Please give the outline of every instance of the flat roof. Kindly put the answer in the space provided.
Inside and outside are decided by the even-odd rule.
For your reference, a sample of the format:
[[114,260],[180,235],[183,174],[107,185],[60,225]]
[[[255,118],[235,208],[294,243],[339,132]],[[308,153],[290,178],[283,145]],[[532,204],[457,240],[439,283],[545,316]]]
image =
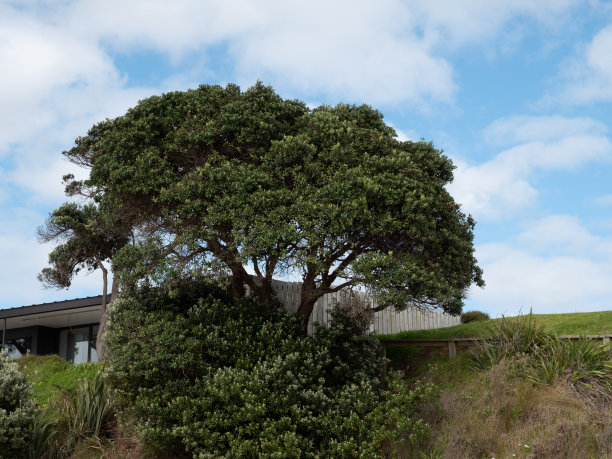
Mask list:
[[75,309],[101,305],[102,299],[102,295],[47,303],[3,309],[0,310],[0,319],[17,317],[37,314]]

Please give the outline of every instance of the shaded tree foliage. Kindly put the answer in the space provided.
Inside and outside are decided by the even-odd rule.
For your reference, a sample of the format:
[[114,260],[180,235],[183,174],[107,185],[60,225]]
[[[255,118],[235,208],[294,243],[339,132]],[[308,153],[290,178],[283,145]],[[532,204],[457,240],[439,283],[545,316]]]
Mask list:
[[[121,117],[96,124],[64,154],[71,162],[90,168],[89,178],[81,182],[68,177],[67,193],[92,198],[105,218],[120,222],[138,233],[139,243],[122,247],[112,260],[126,287],[144,279],[157,282],[170,275],[195,275],[225,272],[230,274],[234,298],[246,295],[245,285],[265,302],[272,298],[272,277],[284,272],[300,272],[303,282],[298,314],[307,321],[319,296],[350,286],[365,286],[377,296],[379,308],[394,306],[401,309],[410,303],[437,307],[458,314],[470,284],[484,285],[473,251],[473,220],[464,214],[444,187],[452,180],[453,163],[428,142],[399,141],[380,113],[368,106],[338,105],[310,109],[302,102],[282,99],[270,88],[258,83],[243,93],[238,86],[201,86],[197,89],[146,98]],[[249,276],[248,266],[256,273]]]

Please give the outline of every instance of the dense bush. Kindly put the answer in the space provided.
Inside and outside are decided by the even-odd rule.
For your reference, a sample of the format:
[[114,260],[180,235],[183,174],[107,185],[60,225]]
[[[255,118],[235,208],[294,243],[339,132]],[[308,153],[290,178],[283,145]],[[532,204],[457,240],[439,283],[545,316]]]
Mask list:
[[460,319],[461,323],[464,324],[477,321],[481,321],[490,319],[490,317],[487,313],[480,311],[474,310],[476,311],[468,311],[461,314]]
[[30,387],[25,375],[21,374],[16,363],[8,360],[7,352],[3,350],[0,354],[0,456],[5,457],[22,457],[31,439],[33,424],[39,413],[39,409],[34,401]]
[[378,341],[364,334],[367,324],[345,308],[339,306],[334,313],[331,328],[316,328],[312,337],[303,336],[299,322],[278,306],[264,305],[251,298],[234,301],[214,289],[201,284],[186,284],[172,291],[144,289],[125,296],[116,302],[111,311],[107,342],[110,360],[108,380],[116,390],[123,409],[137,422],[144,440],[158,454],[177,455],[184,451],[200,457],[313,456],[318,454],[375,457],[405,433],[420,437],[427,427],[410,416],[416,401],[430,394],[431,388],[421,387],[411,392],[397,380],[384,392],[378,379],[380,368]]

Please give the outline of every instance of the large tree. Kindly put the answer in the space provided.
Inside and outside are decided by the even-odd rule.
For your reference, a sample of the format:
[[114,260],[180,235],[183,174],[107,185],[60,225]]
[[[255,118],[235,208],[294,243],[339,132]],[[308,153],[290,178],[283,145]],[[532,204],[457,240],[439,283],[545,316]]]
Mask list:
[[80,206],[75,203],[65,203],[50,214],[44,225],[38,228],[38,234],[41,242],[54,242],[59,243],[49,255],[49,267],[44,268],[37,277],[45,286],[55,288],[69,288],[74,277],[83,269],[90,272],[100,269],[102,273],[103,286],[102,293],[102,313],[96,341],[96,348],[100,361],[104,358],[105,351],[104,340],[104,334],[106,330],[106,317],[107,303],[112,302],[118,295],[118,284],[116,276],[113,276],[111,291],[111,301],[107,301],[109,268],[111,260],[117,251],[127,244],[128,240],[126,228],[116,222],[110,226],[108,217],[103,219],[98,208],[94,203]]
[[378,308],[416,304],[442,308],[451,313],[459,313],[470,284],[484,285],[472,248],[474,221],[463,213],[444,187],[452,180],[453,162],[427,142],[398,141],[394,130],[383,122],[382,114],[368,106],[337,105],[310,109],[300,101],[283,100],[270,88],[259,83],[243,93],[237,86],[202,86],[197,89],[147,98],[119,118],[95,124],[86,136],[78,138],[74,147],[63,154],[71,161],[91,169],[86,181],[69,181],[66,191],[93,199],[102,215],[131,227],[141,242],[121,248],[112,261],[126,286],[146,278],[158,281],[169,275],[193,275],[228,272],[235,297],[245,296],[246,287],[266,301],[273,295],[272,277],[282,272],[299,272],[303,280],[298,314],[307,320],[318,297],[342,288],[364,286],[377,295]]

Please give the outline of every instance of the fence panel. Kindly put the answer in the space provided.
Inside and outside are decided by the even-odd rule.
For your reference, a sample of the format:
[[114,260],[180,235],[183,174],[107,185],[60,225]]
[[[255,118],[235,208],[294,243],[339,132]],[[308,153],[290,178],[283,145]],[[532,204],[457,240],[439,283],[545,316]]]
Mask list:
[[[460,317],[447,314],[442,311],[412,306],[408,306],[405,310],[399,312],[389,308],[375,313],[371,329],[375,334],[394,334],[402,331],[441,328],[460,324]],[[313,323],[328,324],[331,318],[330,312],[336,302],[341,301],[343,292],[336,292],[322,296],[316,302],[308,324],[308,332],[312,332]],[[288,311],[295,313],[298,307],[302,283],[273,280],[273,286],[280,300],[285,306]],[[376,300],[364,292],[357,292],[361,299],[376,306]]]

